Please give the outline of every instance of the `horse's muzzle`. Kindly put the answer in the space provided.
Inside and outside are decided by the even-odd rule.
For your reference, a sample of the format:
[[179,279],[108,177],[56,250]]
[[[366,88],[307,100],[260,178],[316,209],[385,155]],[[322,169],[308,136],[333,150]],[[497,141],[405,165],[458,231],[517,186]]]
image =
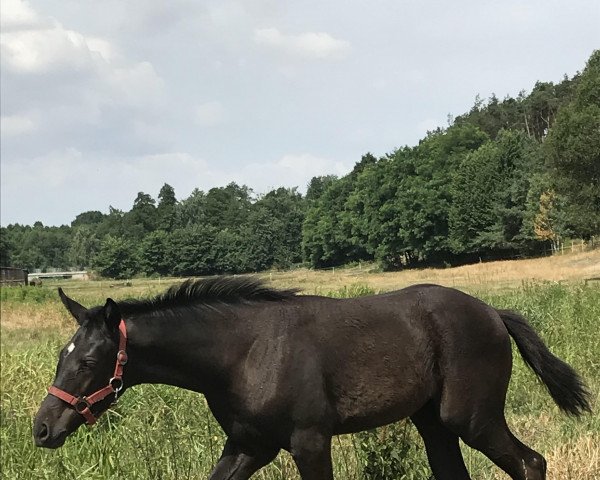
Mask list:
[[34,441],[36,446],[41,447],[54,449],[62,446],[70,433],[77,429],[78,426],[83,423],[80,415],[70,408],[66,408],[63,402],[56,398],[49,395],[44,400],[34,420],[32,431]]
[[67,437],[67,433],[64,429],[57,432],[52,430],[48,423],[36,420],[33,429],[33,434],[35,445],[41,447],[55,449],[63,445]]

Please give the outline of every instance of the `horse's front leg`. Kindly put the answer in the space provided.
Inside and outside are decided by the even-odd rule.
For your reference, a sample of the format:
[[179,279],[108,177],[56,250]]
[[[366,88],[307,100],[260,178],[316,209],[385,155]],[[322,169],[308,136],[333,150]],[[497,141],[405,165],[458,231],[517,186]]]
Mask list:
[[237,444],[228,439],[226,443],[220,459],[208,480],[247,480],[258,470],[272,461],[278,453],[278,449],[261,449],[258,447],[245,448],[244,446]]
[[291,448],[291,453],[300,473],[302,480],[333,480],[333,472],[331,456],[331,435],[310,429],[295,432],[292,437]]

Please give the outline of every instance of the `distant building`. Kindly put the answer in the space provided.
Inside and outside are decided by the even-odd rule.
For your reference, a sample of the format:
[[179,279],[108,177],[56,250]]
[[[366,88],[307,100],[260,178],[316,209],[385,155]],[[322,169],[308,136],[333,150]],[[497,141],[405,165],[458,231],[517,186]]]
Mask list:
[[28,271],[23,269],[11,267],[0,267],[0,285],[6,286],[13,285],[29,285]]

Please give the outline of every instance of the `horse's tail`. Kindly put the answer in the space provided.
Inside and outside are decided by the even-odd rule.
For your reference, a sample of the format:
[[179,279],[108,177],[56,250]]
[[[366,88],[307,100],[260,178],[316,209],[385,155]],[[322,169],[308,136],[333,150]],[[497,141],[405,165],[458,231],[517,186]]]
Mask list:
[[551,353],[543,341],[523,316],[515,312],[507,310],[497,310],[509,333],[513,338],[524,361],[544,383],[555,402],[566,413],[577,416],[581,415],[584,411],[591,412],[591,407],[589,401],[590,394],[583,381],[573,368]]

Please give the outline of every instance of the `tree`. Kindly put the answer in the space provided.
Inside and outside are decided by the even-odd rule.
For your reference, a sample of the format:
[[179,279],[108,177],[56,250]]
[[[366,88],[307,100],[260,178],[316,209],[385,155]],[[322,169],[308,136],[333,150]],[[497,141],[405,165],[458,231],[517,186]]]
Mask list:
[[12,247],[10,243],[8,230],[4,227],[0,227],[0,266],[11,266],[11,256],[12,252],[11,251]]
[[253,265],[249,258],[251,254],[248,248],[249,246],[247,237],[238,231],[226,228],[217,232],[214,237],[211,247],[211,256],[212,262],[209,267],[209,273],[226,274],[244,273],[253,270]]
[[219,230],[226,228],[232,229],[236,229],[245,223],[251,204],[251,190],[246,186],[240,186],[233,182],[224,187],[210,189],[206,195],[204,206],[204,210],[207,222]]
[[347,229],[348,223],[343,220],[345,205],[348,197],[353,188],[353,181],[355,177],[350,174],[331,183],[318,200],[309,207],[303,227],[302,238],[303,257],[314,266],[318,268],[342,264],[359,259],[356,251],[350,240],[350,233]]
[[123,228],[129,238],[140,240],[148,233],[155,230],[157,223],[155,201],[150,195],[143,192],[139,192],[135,200],[132,208],[123,218]]
[[526,107],[525,117],[526,121],[526,127],[533,137],[539,141],[544,139],[555,120],[556,114],[560,105],[560,101],[557,97],[555,85],[551,82],[536,82],[536,83],[531,93],[527,98],[525,103]]
[[170,236],[170,247],[167,254],[171,259],[171,269],[174,275],[181,276],[192,276],[205,275],[214,273],[214,245],[217,232],[215,228],[208,225],[191,225],[186,227],[174,230]]
[[109,205],[109,213],[105,216],[100,224],[96,228],[96,233],[99,238],[103,238],[107,235],[110,235],[114,237],[118,237],[124,235],[125,231],[123,219],[124,219],[124,212]]
[[176,222],[176,218],[175,211],[177,203],[174,188],[165,183],[161,188],[158,196],[159,202],[156,210],[157,218],[156,224],[158,228],[169,232],[173,229]]
[[489,257],[500,257],[530,248],[529,242],[535,238],[527,230],[526,220],[528,213],[527,197],[531,187],[531,180],[540,166],[538,144],[523,132],[503,130],[498,133],[496,140],[483,145],[479,149],[465,157],[453,174],[451,186],[452,200],[449,219],[450,223],[450,238],[453,251],[459,254],[472,254]]
[[595,50],[580,77],[573,101],[561,109],[544,145],[548,167],[551,173],[556,191],[564,196],[567,202],[567,217],[574,233],[584,238],[589,238],[600,233],[600,50]]
[[540,194],[539,205],[539,209],[534,219],[533,226],[535,233],[541,240],[550,242],[552,246],[552,250],[555,252],[559,250],[561,242],[561,237],[559,233],[559,227],[557,227],[557,220],[554,215],[556,198],[555,192],[551,191],[547,191]]
[[374,258],[385,268],[390,268],[394,262],[386,253],[386,240],[384,236],[385,208],[393,198],[395,190],[390,169],[390,158],[383,158],[362,165],[357,174],[354,183],[354,188],[347,198],[343,220],[349,230],[351,243],[364,249],[360,257],[355,260],[370,260]]
[[84,225],[90,226],[91,225],[97,225],[101,223],[106,216],[99,211],[87,211],[77,215],[75,219],[71,223],[71,227],[78,227]]
[[173,263],[171,245],[171,239],[169,234],[163,230],[157,230],[146,235],[140,244],[139,249],[140,268],[146,274],[170,275]]
[[302,261],[301,243],[302,235],[302,224],[304,220],[304,202],[302,197],[295,189],[279,188],[269,192],[252,205],[251,211],[248,217],[246,229],[247,243],[250,252],[249,259],[253,264],[252,269],[256,271],[273,267],[282,268],[289,268],[292,264]]
[[476,126],[494,140],[501,130],[519,130],[540,142],[544,139],[555,120],[557,111],[571,100],[580,76],[576,75],[571,78],[565,76],[561,82],[557,84],[550,82],[537,82],[529,95],[522,90],[516,98],[508,96],[501,101],[493,94],[486,102],[477,96],[475,103],[469,112],[454,118],[453,125],[471,124]]
[[111,278],[119,279],[130,278],[136,274],[139,270],[139,261],[136,250],[131,242],[123,238],[114,237],[108,234],[101,243],[99,251],[95,257],[93,267],[101,276]]
[[192,191],[189,197],[178,203],[175,208],[175,224],[176,228],[180,228],[190,226],[196,224],[206,224],[206,218],[205,208],[206,200],[206,194],[197,188]]
[[479,252],[483,250],[481,235],[491,228],[495,220],[495,214],[496,202],[494,189],[500,180],[499,153],[497,145],[493,142],[489,142],[467,156],[453,174],[451,186],[452,202],[449,213],[449,223],[451,248],[457,254]]
[[86,268],[91,266],[94,258],[100,247],[100,242],[92,229],[84,224],[76,229],[72,239],[70,248],[68,254],[69,264],[79,269]]
[[452,200],[450,184],[452,178],[451,173],[456,169],[467,154],[476,150],[488,140],[488,136],[473,124],[452,125],[447,130],[431,133],[410,152],[404,151],[399,156],[398,172],[400,176],[394,200],[395,205],[394,209],[402,215],[398,220],[397,230],[400,237],[395,243],[401,245],[409,263],[419,261],[430,263],[437,263],[451,260],[452,250],[449,238],[449,223],[450,207]]
[[333,175],[328,175],[324,176],[317,176],[312,178],[309,183],[307,188],[307,192],[305,198],[309,203],[313,202],[319,199],[331,184],[337,180],[337,176]]

